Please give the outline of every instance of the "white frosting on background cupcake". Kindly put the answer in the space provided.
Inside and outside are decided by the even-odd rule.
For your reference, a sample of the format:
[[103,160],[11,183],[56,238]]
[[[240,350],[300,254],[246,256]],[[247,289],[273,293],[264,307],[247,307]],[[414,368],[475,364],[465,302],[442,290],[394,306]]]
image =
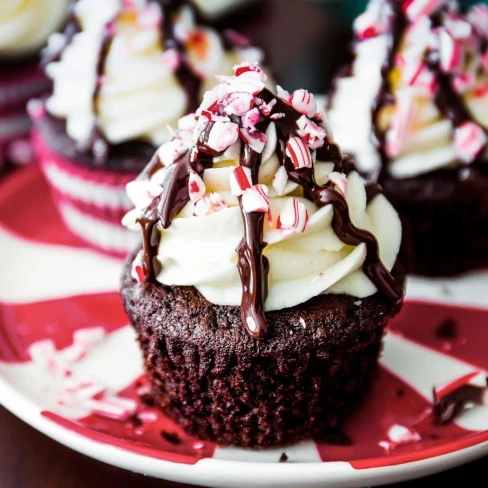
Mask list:
[[[404,2],[403,8],[409,24],[402,37],[389,78],[393,97],[393,104],[385,106],[379,114],[378,121],[381,131],[386,131],[386,153],[389,160],[387,170],[394,178],[409,178],[440,169],[457,167],[473,162],[486,147],[488,122],[488,65],[486,56],[481,51],[483,43],[488,37],[488,6],[473,7],[466,16],[459,13],[451,1],[432,2],[417,14],[416,5],[420,1]],[[361,169],[367,172],[375,171],[382,161],[374,141],[373,132],[372,109],[382,84],[381,70],[387,58],[391,30],[388,26],[388,2],[384,0],[371,0],[366,12],[355,21],[355,29],[358,40],[356,44],[356,55],[351,74],[336,80],[336,90],[332,97],[329,117],[336,139],[344,151],[354,154]],[[440,81],[426,62],[427,52],[439,57],[442,72],[450,78],[455,92],[472,116],[472,121],[456,128],[440,109],[435,100]],[[441,28],[434,28],[429,16],[438,8],[449,5],[453,8],[444,15]]]
[[69,0],[1,0],[0,5],[0,55],[13,55],[38,50],[43,47],[51,33],[61,27],[66,17]]
[[[47,110],[53,115],[67,120],[67,134],[81,144],[88,140],[95,124],[112,145],[136,139],[145,139],[157,146],[170,138],[169,126],[176,126],[176,121],[186,113],[189,101],[187,92],[180,82],[176,72],[181,62],[186,62],[192,72],[202,80],[201,96],[207,88],[207,81],[220,72],[231,72],[232,66],[244,60],[261,61],[262,52],[254,48],[225,49],[220,34],[210,28],[196,24],[191,8],[185,7],[180,10],[175,21],[175,32],[178,42],[185,48],[184,61],[175,49],[163,49],[165,33],[162,28],[162,15],[158,2],[142,0],[130,8],[124,7],[116,0],[110,0],[102,5],[98,0],[81,0],[75,7],[81,30],[63,50],[60,60],[48,65],[47,72],[54,82],[53,94],[47,102]],[[97,80],[97,66],[100,49],[107,29],[113,29],[113,38],[109,46],[102,76]],[[93,98],[98,82],[101,86],[94,104]]]

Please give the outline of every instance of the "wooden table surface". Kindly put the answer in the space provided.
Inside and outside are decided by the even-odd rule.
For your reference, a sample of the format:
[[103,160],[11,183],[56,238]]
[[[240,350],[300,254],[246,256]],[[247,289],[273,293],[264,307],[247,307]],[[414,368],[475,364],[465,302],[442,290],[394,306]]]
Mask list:
[[[290,90],[302,87],[323,94],[329,85],[333,73],[348,57],[347,45],[350,39],[349,8],[358,6],[355,0],[339,0],[320,3],[306,0],[269,0],[268,4],[251,23],[240,15],[233,20],[234,26],[244,30],[268,51],[273,69],[281,83]],[[184,488],[189,486],[149,478],[124,471],[90,459],[59,444],[33,429],[0,407],[0,488],[109,488],[119,486],[126,488]],[[483,479],[488,465],[488,458],[452,471],[421,480],[395,485],[398,488],[418,488],[436,486],[454,479]],[[480,486],[486,486],[486,482],[482,482]]]

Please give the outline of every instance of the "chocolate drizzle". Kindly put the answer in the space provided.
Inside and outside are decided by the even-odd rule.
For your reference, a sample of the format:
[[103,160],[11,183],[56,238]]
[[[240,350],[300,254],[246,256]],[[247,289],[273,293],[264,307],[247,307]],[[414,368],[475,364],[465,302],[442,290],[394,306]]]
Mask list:
[[[244,225],[244,236],[237,250],[238,256],[238,268],[242,283],[243,293],[241,308],[242,321],[252,339],[260,340],[266,337],[268,329],[264,308],[268,293],[268,284],[269,264],[268,260],[263,254],[263,249],[267,246],[263,241],[263,229],[265,214],[256,212],[246,213],[242,205],[242,197],[239,198]],[[240,165],[251,169],[253,184],[257,184],[259,171],[261,163],[261,155],[252,150],[249,146],[243,144],[241,150]]]
[[199,105],[199,94],[201,89],[202,81],[191,68],[186,59],[186,46],[177,39],[174,19],[180,9],[185,5],[189,5],[193,8],[189,3],[183,0],[160,0],[163,18],[162,27],[163,48],[166,50],[173,49],[177,51],[180,58],[180,62],[175,74],[187,95],[188,105],[186,111],[190,113],[196,111]]
[[445,425],[449,424],[459,416],[469,404],[476,405],[484,405],[487,396],[488,378],[487,379],[487,387],[482,387],[469,384],[463,384],[446,395],[439,397],[434,389],[433,393],[434,403],[434,417],[436,425]]
[[[373,139],[381,158],[381,165],[375,173],[370,176],[373,181],[381,181],[384,176],[385,169],[390,160],[386,150],[386,132],[380,127],[379,120],[382,109],[394,103],[394,98],[391,83],[390,76],[396,62],[396,57],[402,41],[409,26],[409,22],[403,10],[403,0],[384,0],[385,17],[389,19],[387,56],[381,70],[382,80],[379,92],[372,105]],[[424,62],[434,75],[437,83],[434,101],[440,113],[450,121],[455,129],[467,121],[476,123],[462,96],[453,88],[453,74],[442,71],[440,64],[440,51],[428,49],[424,56]],[[430,17],[433,28],[442,27],[449,5],[444,1],[440,6]],[[466,163],[459,162],[462,167]],[[481,43],[486,41],[479,39]],[[486,152],[482,150],[480,154]]]
[[[351,220],[348,205],[344,197],[331,183],[321,186],[316,183],[313,168],[296,169],[286,153],[286,144],[289,138],[298,135],[297,121],[303,115],[265,89],[257,96],[268,103],[276,99],[275,111],[285,115],[275,122],[278,137],[277,152],[281,164],[286,168],[289,179],[302,187],[305,196],[320,208],[331,204],[334,212],[332,224],[333,230],[344,243],[351,246],[366,245],[366,255],[363,270],[388,300],[398,303],[403,299],[403,287],[391,274],[380,260],[378,242],[372,233],[356,228]],[[269,262],[262,252],[266,245],[263,241],[263,229],[265,214],[260,212],[245,212],[241,200],[240,204],[244,226],[244,236],[237,250],[239,271],[243,288],[241,309],[243,325],[253,339],[261,340],[267,336],[268,327],[265,315],[265,304],[268,292]],[[189,151],[166,170],[163,192],[148,210],[148,214],[139,219],[144,231],[144,267],[147,281],[154,279],[154,274],[148,270],[158,250],[151,245],[153,228],[160,220],[162,228],[168,228],[175,217],[190,200],[188,188],[189,173],[192,169],[202,176],[204,170],[212,165],[213,158],[219,154],[212,150],[207,145],[212,123],[209,123],[201,135],[195,148]],[[356,168],[351,156],[343,156],[338,147],[326,138],[324,146],[317,151],[317,158],[321,161],[334,163],[335,170],[348,174]],[[262,155],[243,142],[241,148],[240,164],[251,169],[253,184],[257,184]],[[156,156],[143,177],[148,178],[162,166]],[[255,126],[260,132],[266,132],[271,121],[269,117]],[[379,187],[374,190],[379,193]]]

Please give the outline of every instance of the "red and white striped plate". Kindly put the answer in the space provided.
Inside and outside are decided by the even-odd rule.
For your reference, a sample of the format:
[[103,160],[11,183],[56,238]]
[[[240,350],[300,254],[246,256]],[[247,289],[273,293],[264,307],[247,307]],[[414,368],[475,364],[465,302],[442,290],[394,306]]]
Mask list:
[[[0,186],[0,400],[6,408],[40,431],[62,443],[87,455],[120,467],[153,476],[206,486],[263,487],[347,487],[371,485],[403,480],[436,472],[480,457],[488,452],[488,407],[476,407],[465,412],[454,425],[435,428],[429,418],[433,385],[442,386],[469,374],[488,371],[488,308],[486,300],[488,277],[484,272],[459,279],[430,281],[413,278],[409,284],[409,298],[401,316],[391,324],[381,363],[381,371],[373,391],[345,428],[353,443],[349,446],[335,446],[311,442],[270,451],[258,451],[224,448],[189,437],[144,400],[145,385],[138,348],[121,306],[118,290],[120,262],[88,250],[64,229],[54,210],[46,185],[37,169],[30,167],[10,176]],[[457,333],[451,338],[439,337],[438,329],[447,323]],[[389,437],[392,432],[403,434],[403,443],[393,443]],[[288,462],[279,463],[282,453],[286,453]]]

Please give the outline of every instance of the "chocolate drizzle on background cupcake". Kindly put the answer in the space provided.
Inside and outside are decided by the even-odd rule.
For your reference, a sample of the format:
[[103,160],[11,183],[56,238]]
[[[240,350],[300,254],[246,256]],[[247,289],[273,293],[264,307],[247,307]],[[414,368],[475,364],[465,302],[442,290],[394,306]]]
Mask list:
[[[144,173],[142,180],[162,174],[160,186],[152,186],[147,192],[152,193],[149,205],[130,214],[128,221],[134,218],[142,225],[144,238],[143,253],[140,257],[143,271],[142,281],[150,282],[155,279],[154,262],[157,251],[157,234],[156,225],[160,223],[163,230],[169,228],[173,220],[191,200],[197,202],[204,192],[203,172],[213,164],[213,159],[221,156],[241,138],[240,165],[234,171],[234,175],[244,227],[244,237],[237,249],[238,259],[237,264],[243,289],[241,311],[243,324],[253,339],[264,339],[267,335],[267,323],[264,310],[268,292],[269,262],[262,252],[266,244],[263,240],[264,221],[270,210],[267,187],[259,184],[258,177],[263,153],[268,138],[276,137],[276,151],[280,166],[277,174],[301,188],[305,197],[320,208],[331,205],[333,209],[332,228],[340,240],[348,246],[366,245],[363,271],[387,299],[399,304],[403,297],[403,288],[381,261],[377,239],[371,232],[357,228],[352,222],[345,196],[347,188],[347,175],[356,168],[351,158],[342,155],[339,149],[330,139],[325,128],[325,114],[317,113],[317,107],[312,95],[302,89],[291,95],[281,89],[277,97],[265,87],[266,76],[256,65],[244,64],[235,68],[235,77],[219,77],[223,84],[207,94],[197,114],[186,117],[191,133],[183,138],[177,134],[172,142],[160,150]],[[295,201],[289,213],[279,214],[278,227],[286,230],[286,226],[306,228],[308,212]],[[314,172],[314,159],[333,163],[334,168],[325,186],[317,184]],[[171,152],[170,161],[162,161],[158,154],[166,155]]]

